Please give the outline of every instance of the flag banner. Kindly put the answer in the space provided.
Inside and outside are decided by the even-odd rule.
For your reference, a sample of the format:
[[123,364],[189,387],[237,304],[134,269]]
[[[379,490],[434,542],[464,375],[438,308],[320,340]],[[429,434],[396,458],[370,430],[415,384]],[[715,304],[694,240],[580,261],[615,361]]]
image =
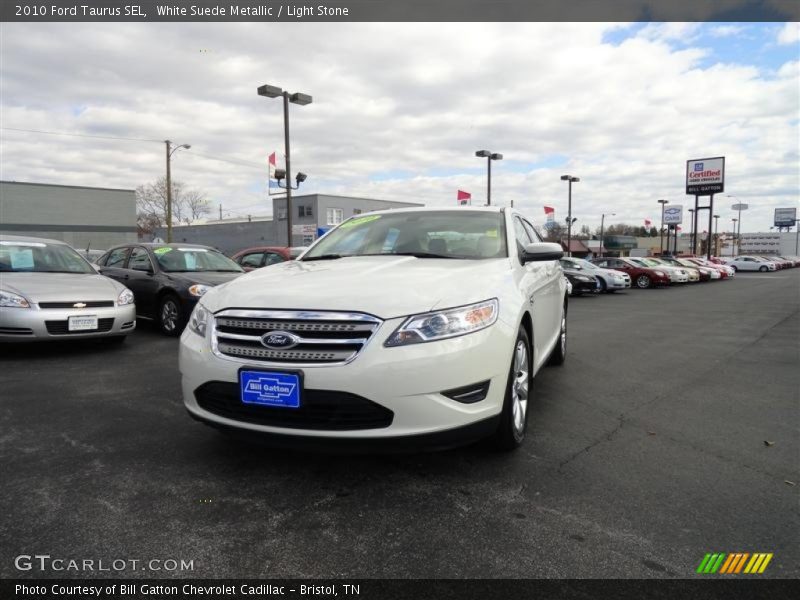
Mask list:
[[650,227],[652,222],[648,219],[646,219],[645,218],[644,223],[646,227]]
[[555,209],[553,207],[545,206],[544,205],[544,209],[545,215],[552,215],[555,213]]
[[471,200],[471,193],[466,192],[461,190],[457,190],[457,201],[459,205],[467,205]]

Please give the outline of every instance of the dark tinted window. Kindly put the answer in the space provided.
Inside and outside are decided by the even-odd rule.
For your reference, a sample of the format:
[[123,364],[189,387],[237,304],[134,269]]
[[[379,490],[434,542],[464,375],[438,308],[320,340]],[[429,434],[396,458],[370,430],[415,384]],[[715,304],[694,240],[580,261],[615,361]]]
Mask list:
[[132,250],[128,264],[128,268],[131,269],[141,271],[152,271],[152,264],[146,250],[141,247],[137,247]]
[[261,266],[261,262],[263,257],[263,253],[258,252],[256,253],[252,253],[246,254],[241,257],[238,262],[243,266],[256,268]]
[[286,261],[280,254],[271,252],[267,252],[266,255],[264,266],[280,263]]
[[120,247],[122,248],[117,248],[110,251],[104,265],[108,267],[123,268],[130,249],[127,247]]

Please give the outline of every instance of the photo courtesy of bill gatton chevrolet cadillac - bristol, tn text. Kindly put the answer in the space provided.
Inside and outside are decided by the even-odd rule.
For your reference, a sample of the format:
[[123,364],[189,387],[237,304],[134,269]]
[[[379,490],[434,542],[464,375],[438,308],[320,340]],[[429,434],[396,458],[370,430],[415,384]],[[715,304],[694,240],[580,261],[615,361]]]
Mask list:
[[559,261],[563,252],[558,244],[544,243],[528,220],[511,209],[489,207],[457,209],[400,209],[353,217],[320,239],[298,259],[251,272],[206,292],[195,307],[180,341],[180,365],[185,406],[194,418],[228,432],[255,435],[277,444],[405,445],[445,447],[490,436],[501,449],[515,449],[525,440],[532,378],[545,363],[562,364],[567,353],[567,285]]

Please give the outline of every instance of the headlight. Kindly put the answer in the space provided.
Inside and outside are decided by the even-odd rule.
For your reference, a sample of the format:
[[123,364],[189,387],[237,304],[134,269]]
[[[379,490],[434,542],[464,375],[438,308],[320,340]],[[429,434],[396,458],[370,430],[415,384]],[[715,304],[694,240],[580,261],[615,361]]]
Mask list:
[[580,281],[584,281],[586,282],[591,281],[591,279],[585,276],[581,275],[575,275],[574,278]]
[[205,337],[207,329],[207,324],[211,314],[200,302],[195,307],[189,319],[188,328],[195,333],[201,336]]
[[22,296],[9,292],[0,290],[0,307],[17,308],[29,308],[30,306],[29,302]]
[[435,341],[478,331],[492,325],[497,319],[499,308],[497,298],[474,304],[410,317],[383,343],[387,347]]
[[199,284],[194,284],[188,288],[189,293],[193,296],[200,297],[210,290],[212,286],[210,286]]
[[664,277],[665,275],[666,274],[662,271],[657,270],[653,272],[659,276]]
[[119,295],[117,299],[116,304],[119,306],[129,305],[134,303],[134,296],[133,292],[129,289],[125,288]]

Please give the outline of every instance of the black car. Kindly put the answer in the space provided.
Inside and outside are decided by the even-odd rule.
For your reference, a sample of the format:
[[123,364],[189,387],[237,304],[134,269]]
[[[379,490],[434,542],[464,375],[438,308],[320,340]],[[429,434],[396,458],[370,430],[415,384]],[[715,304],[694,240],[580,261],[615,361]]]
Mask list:
[[189,244],[169,244],[140,243],[119,246],[112,248],[96,261],[100,273],[124,284],[134,293],[137,316],[156,320],[165,335],[179,336],[199,298],[212,287],[229,281],[244,273],[241,267],[218,251],[212,248]]
[[570,282],[572,286],[572,296],[579,296],[585,293],[596,293],[601,290],[601,286],[596,277],[585,272],[573,269],[563,268],[562,264],[564,274]]

